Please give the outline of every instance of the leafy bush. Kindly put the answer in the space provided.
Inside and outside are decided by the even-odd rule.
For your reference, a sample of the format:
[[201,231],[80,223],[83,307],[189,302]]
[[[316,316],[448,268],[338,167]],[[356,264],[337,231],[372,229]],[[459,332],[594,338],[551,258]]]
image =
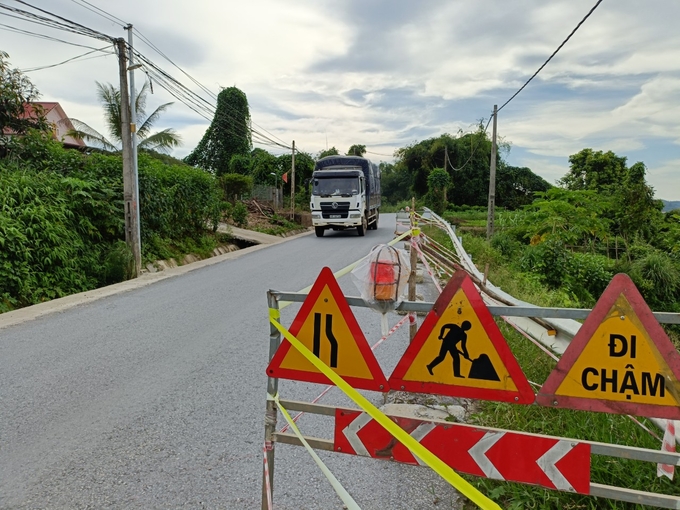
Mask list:
[[236,224],[240,227],[245,227],[247,224],[248,210],[244,203],[239,201],[234,206],[232,212],[232,218]]
[[491,239],[491,247],[500,253],[504,257],[508,259],[512,258],[522,250],[522,244],[507,233],[499,232],[494,235]]
[[533,246],[527,246],[519,262],[521,269],[524,271],[537,273],[542,279],[545,284],[554,289],[560,287],[564,281],[567,274],[566,268],[569,266],[572,254],[566,247],[562,241],[553,238]]
[[224,193],[224,197],[228,200],[234,200],[243,194],[247,194],[251,192],[253,187],[253,181],[251,177],[233,173],[228,173],[219,177],[219,184]]
[[660,251],[653,251],[633,263],[630,276],[638,287],[645,298],[649,305],[658,309],[664,307],[666,303],[673,302],[680,293],[680,270],[676,266],[670,256]]
[[573,253],[569,259],[569,262],[565,269],[566,274],[564,280],[565,288],[578,299],[582,306],[593,306],[611,280],[614,274],[613,265],[605,256],[585,253]]

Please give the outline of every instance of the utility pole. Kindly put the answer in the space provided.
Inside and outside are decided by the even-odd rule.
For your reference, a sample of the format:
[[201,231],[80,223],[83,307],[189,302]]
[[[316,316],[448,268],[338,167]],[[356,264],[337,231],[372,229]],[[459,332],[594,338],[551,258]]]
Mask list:
[[490,240],[494,232],[495,202],[496,167],[497,151],[497,105],[494,105],[493,118],[492,145],[490,167],[490,177],[489,188],[488,207],[487,230],[487,240]]
[[293,139],[292,146],[292,161],[291,182],[291,221],[295,221],[295,142]]
[[137,186],[134,178],[133,165],[132,137],[130,127],[130,116],[127,74],[127,60],[125,52],[125,40],[118,37],[115,41],[119,62],[119,69],[121,104],[121,134],[123,162],[124,205],[125,225],[125,234],[126,242],[134,255],[135,263],[135,276],[139,276],[141,268],[141,251],[138,233],[139,229],[137,222],[138,207],[137,198]]
[[132,156],[132,169],[135,193],[135,213],[136,235],[137,242],[134,248],[135,263],[138,268],[137,275],[141,269],[141,227],[139,203],[138,153],[136,127],[136,95],[134,71],[139,65],[134,65],[133,41],[132,24],[128,24],[126,28],[128,31],[128,63],[130,98],[130,125]]
[[[444,169],[448,174],[448,148],[449,147],[445,146],[444,165]],[[444,201],[446,204],[447,200],[447,189],[448,188],[444,187]]]

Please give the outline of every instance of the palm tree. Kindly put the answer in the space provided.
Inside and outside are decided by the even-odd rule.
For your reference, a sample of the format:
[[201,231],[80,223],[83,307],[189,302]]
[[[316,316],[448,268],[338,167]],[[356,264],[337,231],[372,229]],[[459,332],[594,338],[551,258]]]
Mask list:
[[[110,138],[107,138],[86,123],[77,119],[70,119],[75,128],[68,133],[72,136],[93,144],[109,151],[118,151],[121,143],[121,92],[110,83],[104,84],[96,82],[98,97],[104,108],[105,119],[109,132]],[[166,103],[156,108],[153,113],[144,119],[145,113],[147,93],[149,89],[148,80],[139,91],[135,99],[137,119],[137,133],[138,147],[142,149],[161,151],[167,151],[181,144],[181,138],[174,129],[170,128],[151,134],[152,125],[157,121],[160,116],[172,103]]]

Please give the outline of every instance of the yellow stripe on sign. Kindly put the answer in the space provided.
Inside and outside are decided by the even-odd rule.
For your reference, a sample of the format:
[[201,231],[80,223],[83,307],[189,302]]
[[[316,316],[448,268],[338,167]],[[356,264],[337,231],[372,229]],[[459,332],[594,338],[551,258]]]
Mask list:
[[[361,261],[365,259],[369,255],[366,255],[360,259],[350,264],[344,268],[334,273],[335,278],[337,279],[353,270]],[[391,241],[386,245],[392,246],[402,240],[409,235],[411,235],[411,229]],[[281,301],[279,305],[279,310],[284,308],[292,304],[292,302],[286,301]],[[297,292],[301,293],[307,293],[311,290],[312,286],[311,285]]]
[[337,386],[362,409],[415,455],[455,488],[479,507],[484,510],[501,510],[500,506],[485,496],[462,478],[449,466],[422,445],[367,400],[317,357],[281,324],[272,319],[272,323],[291,344],[311,363]]

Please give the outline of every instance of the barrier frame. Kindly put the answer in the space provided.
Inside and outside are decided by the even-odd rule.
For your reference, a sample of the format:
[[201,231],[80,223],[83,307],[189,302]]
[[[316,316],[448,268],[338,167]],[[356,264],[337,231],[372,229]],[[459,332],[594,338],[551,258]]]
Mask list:
[[[297,436],[276,431],[278,409],[275,401],[269,395],[278,395],[278,379],[268,377],[267,388],[268,396],[265,413],[265,431],[264,446],[265,464],[263,468],[262,491],[262,510],[270,510],[268,497],[274,498],[274,475],[275,443],[303,446]],[[591,449],[591,455],[596,455],[680,466],[680,453],[659,451],[637,447],[533,434],[537,436],[588,444]],[[680,508],[680,497],[594,483],[590,482],[590,495],[626,502],[672,509]],[[486,306],[493,316],[541,318],[559,318],[582,319],[587,317],[592,309],[575,309],[528,306]],[[305,302],[308,292],[289,292],[270,290],[266,293],[271,320],[280,322],[280,302]],[[336,410],[361,411],[355,408],[343,408],[312,403],[281,399],[282,405],[291,410],[334,417]],[[435,303],[419,301],[402,301],[396,310],[400,312],[428,313]],[[282,336],[278,329],[270,322],[269,362],[274,356],[282,340]],[[327,451],[334,451],[332,440],[308,436],[303,436],[312,448]],[[680,313],[653,312],[659,323],[680,324]],[[344,296],[350,306],[371,308],[361,297]],[[521,432],[469,425],[479,430],[510,432]],[[423,420],[437,424],[438,420]]]

